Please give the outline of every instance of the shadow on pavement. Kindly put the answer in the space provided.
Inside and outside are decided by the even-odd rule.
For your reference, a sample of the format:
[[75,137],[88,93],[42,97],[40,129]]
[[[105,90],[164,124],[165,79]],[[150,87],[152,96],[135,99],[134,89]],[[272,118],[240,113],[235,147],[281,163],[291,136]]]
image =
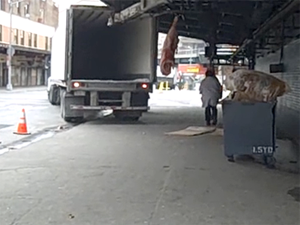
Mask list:
[[[96,125],[100,124],[105,125],[165,125],[173,127],[184,128],[187,126],[205,126],[204,113],[204,109],[197,107],[182,107],[178,108],[166,107],[165,108],[161,107],[154,107],[149,111],[143,114],[143,116],[137,121],[122,121],[117,119],[113,116],[104,117],[91,120],[87,120],[86,123]],[[220,109],[218,113],[219,117],[219,123],[218,127],[221,128],[222,126],[222,113]]]

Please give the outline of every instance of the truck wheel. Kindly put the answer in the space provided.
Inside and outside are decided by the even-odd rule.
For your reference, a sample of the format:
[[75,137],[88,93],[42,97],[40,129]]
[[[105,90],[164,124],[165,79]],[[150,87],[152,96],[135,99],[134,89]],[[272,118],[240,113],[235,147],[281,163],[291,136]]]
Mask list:
[[48,94],[48,98],[49,102],[53,105],[60,105],[60,88],[58,86],[52,85],[51,84],[50,90]]
[[61,116],[64,120],[65,122],[72,123],[77,123],[82,121],[84,119],[80,117],[79,118],[77,117],[68,117],[66,116],[65,107],[66,109],[65,100],[66,90],[61,89],[60,92],[60,106]]
[[65,112],[65,106],[66,108],[65,103],[65,92],[66,94],[65,90],[61,90],[61,101],[60,108],[61,116],[64,120],[66,122],[71,122],[72,120],[72,118],[68,117],[66,117]]

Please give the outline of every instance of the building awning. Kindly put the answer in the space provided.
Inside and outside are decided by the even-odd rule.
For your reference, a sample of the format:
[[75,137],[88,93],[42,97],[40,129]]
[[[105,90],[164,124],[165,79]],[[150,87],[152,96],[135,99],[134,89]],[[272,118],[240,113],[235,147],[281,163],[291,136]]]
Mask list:
[[[13,46],[15,50],[15,54],[18,55],[32,55],[37,54],[50,55],[51,53],[50,51],[46,51],[44,50],[31,48],[20,46]],[[6,54],[6,52],[9,46],[8,44],[0,43],[0,53],[2,53]]]

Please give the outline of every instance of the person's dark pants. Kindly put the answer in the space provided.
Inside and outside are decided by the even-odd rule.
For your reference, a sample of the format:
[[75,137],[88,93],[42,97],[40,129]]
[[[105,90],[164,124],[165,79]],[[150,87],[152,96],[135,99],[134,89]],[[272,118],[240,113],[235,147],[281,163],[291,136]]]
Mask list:
[[209,106],[205,108],[205,116],[206,124],[209,125],[210,125],[211,121],[213,121],[213,125],[216,125],[217,123],[217,117],[218,113],[216,105],[215,107],[209,105]]

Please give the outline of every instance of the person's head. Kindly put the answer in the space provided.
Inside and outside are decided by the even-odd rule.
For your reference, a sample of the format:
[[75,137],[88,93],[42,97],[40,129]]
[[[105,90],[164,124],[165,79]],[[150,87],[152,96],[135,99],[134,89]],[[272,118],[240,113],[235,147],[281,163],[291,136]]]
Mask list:
[[205,74],[206,77],[214,77],[215,75],[215,73],[213,69],[209,68],[208,68]]

